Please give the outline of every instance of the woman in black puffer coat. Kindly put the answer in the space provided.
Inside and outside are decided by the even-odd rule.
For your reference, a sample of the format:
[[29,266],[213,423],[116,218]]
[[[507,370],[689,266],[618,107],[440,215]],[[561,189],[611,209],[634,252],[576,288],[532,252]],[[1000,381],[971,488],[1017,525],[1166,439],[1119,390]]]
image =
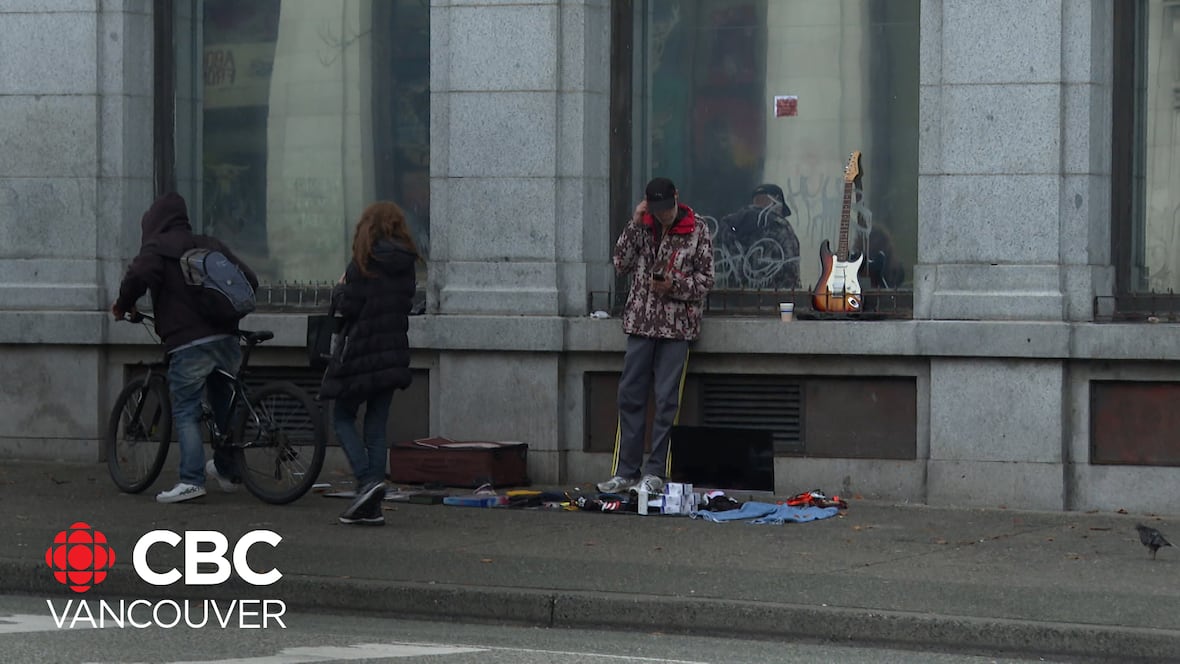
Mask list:
[[[372,204],[365,209],[358,222],[353,242],[353,256],[333,294],[333,304],[344,320],[347,331],[340,363],[334,363],[325,374],[320,391],[321,399],[334,399],[333,426],[355,475],[357,490],[356,498],[339,518],[343,524],[384,525],[381,503],[385,495],[385,472],[388,455],[386,428],[394,390],[407,388],[411,382],[408,318],[416,288],[415,262],[420,259],[403,211],[394,203],[385,201]],[[357,414],[362,403],[366,407],[362,435],[357,430]]]

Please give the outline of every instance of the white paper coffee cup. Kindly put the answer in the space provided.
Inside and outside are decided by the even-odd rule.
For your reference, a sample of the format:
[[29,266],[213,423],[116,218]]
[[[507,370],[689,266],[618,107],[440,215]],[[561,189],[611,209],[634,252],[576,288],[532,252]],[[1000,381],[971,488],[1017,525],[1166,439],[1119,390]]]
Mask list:
[[785,303],[779,303],[780,320],[784,322],[788,322],[793,320],[793,314],[794,304],[790,302]]

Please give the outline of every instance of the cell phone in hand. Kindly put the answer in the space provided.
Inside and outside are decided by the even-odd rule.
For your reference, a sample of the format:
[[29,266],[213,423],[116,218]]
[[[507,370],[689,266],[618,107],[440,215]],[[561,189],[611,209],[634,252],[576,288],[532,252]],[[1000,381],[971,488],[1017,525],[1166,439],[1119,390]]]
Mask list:
[[666,278],[664,274],[658,273],[653,273],[651,276],[652,279],[656,281],[664,281]]

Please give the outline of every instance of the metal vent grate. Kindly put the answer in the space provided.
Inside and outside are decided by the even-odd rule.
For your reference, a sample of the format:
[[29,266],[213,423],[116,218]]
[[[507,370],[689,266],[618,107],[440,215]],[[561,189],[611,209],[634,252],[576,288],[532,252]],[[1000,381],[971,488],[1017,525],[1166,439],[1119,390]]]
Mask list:
[[774,376],[708,376],[703,379],[702,394],[702,423],[707,426],[721,426],[771,431],[776,454],[803,452],[802,427],[802,383],[797,379]]
[[[323,372],[309,367],[279,367],[253,366],[248,369],[245,381],[253,394],[266,383],[277,381],[286,381],[292,383],[305,392],[314,400],[318,392]],[[279,409],[274,415],[282,422],[288,433],[296,436],[304,442],[314,439],[314,431],[312,422],[308,421],[303,410],[289,400],[283,400],[268,404],[272,408]],[[320,417],[324,416],[322,403],[316,402],[321,410]]]
[[267,383],[274,381],[284,381],[291,382],[305,391],[314,399],[318,392],[324,372],[323,369],[314,369],[310,367],[281,367],[253,365],[249,367],[245,382],[252,389],[256,389]]

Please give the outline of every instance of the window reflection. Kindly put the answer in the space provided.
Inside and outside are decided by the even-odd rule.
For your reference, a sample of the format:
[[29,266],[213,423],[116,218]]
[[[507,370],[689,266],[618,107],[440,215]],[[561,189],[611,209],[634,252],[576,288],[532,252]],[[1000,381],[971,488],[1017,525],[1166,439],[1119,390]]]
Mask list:
[[[854,194],[849,216],[849,249],[866,253],[861,285],[896,288],[909,281],[917,249],[918,0],[864,0],[860,2],[817,2],[790,0],[649,0],[635,3],[636,69],[632,156],[634,160],[632,191],[641,191],[643,182],[652,175],[665,175],[678,183],[683,201],[711,219],[717,240],[717,288],[756,289],[814,285],[820,273],[818,248],[825,239],[837,246],[843,208],[843,168],[851,151],[862,151],[860,188]],[[754,224],[735,224],[749,215],[756,188],[765,183],[782,189],[791,214],[784,219],[759,218]],[[775,96],[786,97],[776,112]]]
[[1135,270],[1132,280],[1135,289],[1159,292],[1180,291],[1180,195],[1176,173],[1180,171],[1180,4],[1163,0],[1149,0],[1146,9],[1146,42],[1143,54],[1145,69],[1141,83],[1145,96],[1141,112],[1139,145],[1142,152],[1136,168],[1140,172],[1135,200],[1143,220],[1143,233],[1135,235],[1137,243]]
[[394,199],[406,210],[421,251],[429,251],[429,5],[416,0],[202,0],[178,14],[179,31],[193,36],[179,41],[178,80],[186,80],[184,68],[190,68],[191,96],[178,94],[178,175],[202,231],[219,237],[244,257],[265,281],[335,281],[350,254],[351,232],[362,209],[373,200]]

